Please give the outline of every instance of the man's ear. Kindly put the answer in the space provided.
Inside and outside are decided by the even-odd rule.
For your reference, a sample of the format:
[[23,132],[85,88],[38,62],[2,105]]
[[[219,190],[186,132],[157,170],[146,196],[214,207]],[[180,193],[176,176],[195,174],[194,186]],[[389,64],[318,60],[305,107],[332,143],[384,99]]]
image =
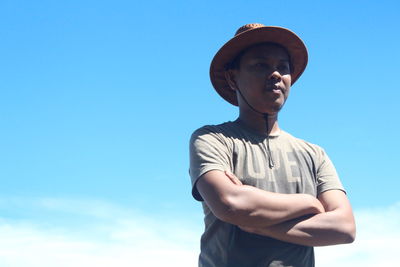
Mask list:
[[234,74],[234,70],[230,69],[229,70],[225,70],[224,74],[225,76],[225,78],[227,82],[231,89],[231,90],[236,91],[238,89],[236,83]]

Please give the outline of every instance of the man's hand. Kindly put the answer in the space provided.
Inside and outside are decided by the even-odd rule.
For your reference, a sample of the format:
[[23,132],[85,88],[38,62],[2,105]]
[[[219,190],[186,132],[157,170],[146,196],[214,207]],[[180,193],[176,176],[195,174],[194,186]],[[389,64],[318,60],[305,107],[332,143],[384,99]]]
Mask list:
[[225,175],[234,183],[232,184],[239,185],[243,185],[243,184],[233,173],[229,171],[225,171]]

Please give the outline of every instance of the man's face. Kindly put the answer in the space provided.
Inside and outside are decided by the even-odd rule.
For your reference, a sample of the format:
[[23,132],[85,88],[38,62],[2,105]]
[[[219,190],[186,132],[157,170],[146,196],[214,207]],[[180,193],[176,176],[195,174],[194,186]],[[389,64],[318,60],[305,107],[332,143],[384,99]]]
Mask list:
[[[237,87],[252,106],[260,112],[272,115],[276,114],[283,106],[289,94],[291,84],[290,65],[290,60],[286,50],[279,46],[272,44],[260,44],[249,49],[241,56],[239,65],[237,69],[233,70],[233,78]],[[248,110],[248,106],[237,92],[239,107]]]

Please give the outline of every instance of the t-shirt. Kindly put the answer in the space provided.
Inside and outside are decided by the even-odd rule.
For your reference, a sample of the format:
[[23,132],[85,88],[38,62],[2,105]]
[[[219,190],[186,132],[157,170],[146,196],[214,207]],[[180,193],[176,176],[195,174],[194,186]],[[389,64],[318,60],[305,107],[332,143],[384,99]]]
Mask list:
[[[279,134],[267,136],[254,131],[244,125],[239,121],[210,126],[204,126],[193,133],[190,142],[190,173],[192,185],[192,195],[196,200],[203,201],[196,188],[196,182],[200,176],[211,170],[230,171],[238,177],[243,184],[254,186],[261,189],[273,192],[290,194],[305,193],[316,197],[324,191],[334,189],[344,190],[332,163],[322,148],[318,146],[296,138],[284,131],[280,131]],[[312,247],[304,246],[285,242],[259,235],[245,232],[238,227],[220,220],[212,212],[203,200],[205,230],[201,238],[201,252],[199,258],[199,266],[209,267],[238,266],[242,267],[249,266],[276,267],[280,266],[307,267],[314,266],[314,252]],[[270,169],[267,148],[267,138],[269,138],[270,153],[274,166]]]

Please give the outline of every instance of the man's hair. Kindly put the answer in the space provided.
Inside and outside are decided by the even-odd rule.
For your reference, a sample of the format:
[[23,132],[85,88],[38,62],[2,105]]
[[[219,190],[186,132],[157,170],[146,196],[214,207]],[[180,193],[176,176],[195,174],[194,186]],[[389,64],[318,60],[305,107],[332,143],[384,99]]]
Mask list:
[[291,60],[290,55],[287,49],[283,46],[277,43],[269,42],[265,42],[267,43],[259,43],[248,47],[242,50],[235,56],[233,60],[226,64],[225,69],[228,70],[238,70],[240,67],[241,58],[246,52],[254,47],[261,45],[272,45],[277,46],[285,50],[287,54],[289,57],[289,63],[290,71],[292,74],[293,68],[293,66]]

